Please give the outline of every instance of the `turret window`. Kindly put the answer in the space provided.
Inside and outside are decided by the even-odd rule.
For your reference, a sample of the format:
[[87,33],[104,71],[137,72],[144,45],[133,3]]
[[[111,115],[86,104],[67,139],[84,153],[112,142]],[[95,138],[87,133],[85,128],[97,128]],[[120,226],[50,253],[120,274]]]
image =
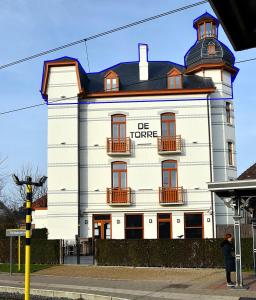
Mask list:
[[200,24],[199,23],[198,31],[199,39],[202,39],[208,37],[216,37],[216,25],[214,23],[210,22],[204,22]]
[[167,85],[169,89],[181,89],[182,87],[182,75],[180,71],[178,69],[174,68],[167,74]]
[[106,92],[117,91],[119,90],[119,80],[118,76],[115,72],[111,71],[105,75],[104,84],[104,89]]

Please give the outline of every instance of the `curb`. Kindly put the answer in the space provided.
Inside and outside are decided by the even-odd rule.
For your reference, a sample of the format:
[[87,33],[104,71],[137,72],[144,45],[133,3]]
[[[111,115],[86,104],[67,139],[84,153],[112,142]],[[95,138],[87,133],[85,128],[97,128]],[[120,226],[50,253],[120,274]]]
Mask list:
[[[130,299],[101,295],[84,293],[76,292],[60,291],[54,290],[34,289],[34,288],[30,290],[30,294],[36,296],[52,297],[59,298],[77,299],[92,300],[128,300]],[[24,294],[24,288],[13,287],[7,286],[0,286],[0,292],[7,293],[15,293]]]

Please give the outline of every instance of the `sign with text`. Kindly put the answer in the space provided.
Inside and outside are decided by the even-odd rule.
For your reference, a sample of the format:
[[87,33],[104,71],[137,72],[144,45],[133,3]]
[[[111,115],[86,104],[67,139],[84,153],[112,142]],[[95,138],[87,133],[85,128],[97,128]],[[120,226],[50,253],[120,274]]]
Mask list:
[[24,229],[6,229],[6,236],[9,237],[21,236],[25,236],[26,234],[26,230]]
[[131,136],[131,138],[156,138],[158,136],[157,131],[152,131],[150,128],[149,123],[138,123],[137,128],[139,130],[130,132]]

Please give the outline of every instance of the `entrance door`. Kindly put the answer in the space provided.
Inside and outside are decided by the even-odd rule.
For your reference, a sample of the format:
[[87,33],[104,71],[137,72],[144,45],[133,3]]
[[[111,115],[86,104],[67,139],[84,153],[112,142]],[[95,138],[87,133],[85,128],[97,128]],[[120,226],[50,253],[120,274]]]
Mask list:
[[96,239],[111,239],[111,215],[94,215],[93,218],[93,237]]
[[165,213],[160,213],[162,214],[158,214],[158,238],[161,239],[171,239],[172,235],[171,217],[171,214]]

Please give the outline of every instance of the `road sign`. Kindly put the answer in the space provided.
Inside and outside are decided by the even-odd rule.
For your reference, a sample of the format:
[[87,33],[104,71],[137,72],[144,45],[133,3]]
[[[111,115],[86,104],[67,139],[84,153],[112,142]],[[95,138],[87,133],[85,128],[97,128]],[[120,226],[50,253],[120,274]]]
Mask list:
[[24,229],[6,229],[6,236],[9,237],[21,236],[25,236],[26,234],[26,230]]

